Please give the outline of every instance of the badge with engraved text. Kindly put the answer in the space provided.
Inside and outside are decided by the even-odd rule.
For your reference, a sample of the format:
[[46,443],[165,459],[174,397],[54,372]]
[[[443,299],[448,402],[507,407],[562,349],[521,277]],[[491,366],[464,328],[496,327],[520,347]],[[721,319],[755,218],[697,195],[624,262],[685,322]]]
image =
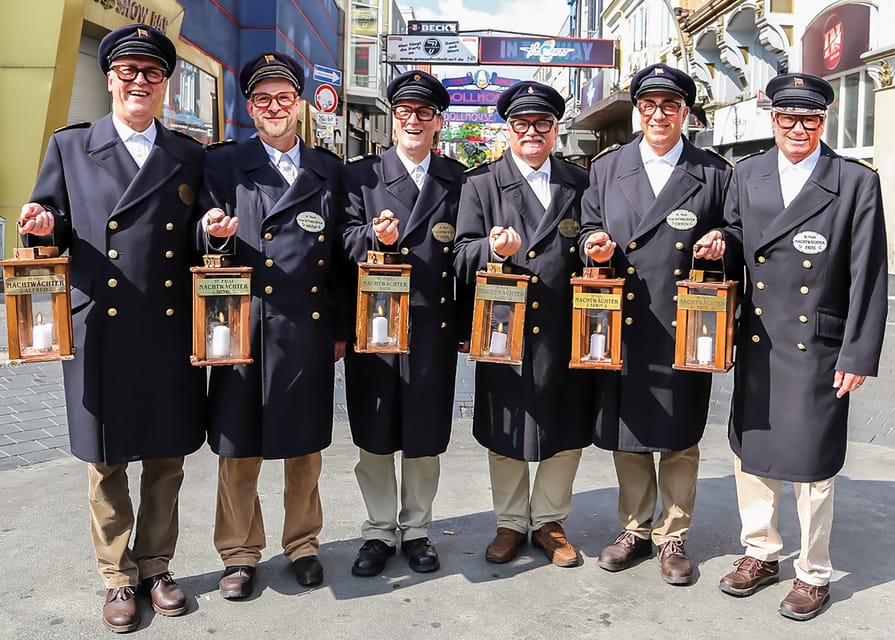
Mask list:
[[309,211],[299,212],[296,218],[296,221],[299,226],[306,231],[314,233],[321,231],[325,228],[325,222],[322,216],[315,212]]
[[454,226],[446,222],[439,222],[433,226],[432,231],[433,237],[440,242],[447,243],[453,240],[455,236],[455,230]]
[[796,250],[802,253],[811,255],[820,253],[826,250],[828,245],[828,241],[826,237],[818,232],[810,231],[801,231],[793,237],[792,243]]
[[192,206],[195,200],[194,192],[191,186],[184,183],[179,185],[178,190],[178,194],[181,200],[184,204],[188,206]]
[[669,226],[678,230],[688,230],[694,228],[697,223],[697,217],[694,212],[684,209],[677,209],[668,214],[666,221]]
[[571,218],[564,218],[559,223],[558,228],[561,235],[568,238],[573,238],[577,236],[581,227],[578,222]]

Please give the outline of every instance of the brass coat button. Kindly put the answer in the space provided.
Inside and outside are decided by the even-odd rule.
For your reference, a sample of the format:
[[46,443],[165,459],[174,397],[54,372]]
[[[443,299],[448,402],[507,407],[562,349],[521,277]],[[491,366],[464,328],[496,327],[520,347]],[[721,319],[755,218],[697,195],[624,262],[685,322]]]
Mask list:
[[804,315],[800,315],[798,318],[801,323],[807,323],[808,321],[808,317]]
[[320,234],[318,237],[318,242],[321,243],[325,242],[326,237],[325,236],[324,234]]
[[117,221],[113,220],[108,222],[108,228],[111,230],[115,230],[117,229],[119,225]]
[[684,243],[679,241],[675,243],[675,249],[679,250],[683,250],[684,248]]
[[441,297],[440,300],[440,304],[444,304],[446,303],[446,299],[445,297]]
[[165,257],[168,259],[170,259],[174,257],[174,252],[170,250],[169,250],[165,252]]
[[448,254],[450,251],[450,247],[446,246],[442,248],[444,254]]
[[539,301],[533,301],[531,305],[532,309],[538,309],[539,307]]
[[757,260],[760,264],[764,264],[766,261],[766,260],[765,256],[759,256],[758,255]]
[[633,266],[629,266],[627,269],[627,273],[630,275],[633,275],[636,271],[634,267]]
[[447,328],[447,324],[446,322],[442,322],[441,324],[441,328],[443,329]]
[[636,241],[631,241],[628,246],[629,250],[633,250],[637,248],[637,244]]
[[315,285],[311,287],[310,291],[312,294],[316,294],[319,290],[318,286]]
[[671,322],[671,326],[673,327],[677,327],[677,321],[675,320]]
[[534,250],[532,250],[528,252],[528,258],[535,258],[537,254],[536,253]]
[[173,316],[175,312],[173,308],[167,308],[165,312],[166,316],[171,317],[169,316]]
[[325,260],[323,259],[319,259],[317,262],[317,266],[319,267],[323,267],[325,264]]
[[672,298],[673,301],[676,302],[678,301],[678,296],[676,295],[675,294]]
[[273,287],[269,285],[264,287],[264,292],[267,294],[271,294],[273,291]]
[[165,280],[164,285],[166,288],[170,288],[173,287],[173,281],[169,279],[167,280]]
[[809,269],[813,266],[812,265],[811,261],[806,259],[806,260],[803,261],[802,265],[805,269]]
[[531,283],[533,284],[537,284],[539,281],[538,275],[537,277],[536,275],[531,277]]
[[113,288],[117,287],[118,283],[117,279],[113,278],[109,278],[107,282],[108,287]]
[[673,272],[673,275],[678,276],[680,276],[682,272],[683,271],[679,268],[675,268]]
[[569,253],[572,254],[576,253],[576,247],[572,246],[569,249]]
[[174,224],[170,222],[166,224],[165,227],[167,231],[172,231],[174,228]]
[[400,251],[402,255],[408,255],[410,252],[409,248],[405,247],[402,247]]
[[801,351],[806,351],[807,348],[806,345],[800,342],[795,346]]
[[632,292],[630,292],[626,294],[626,299],[630,301],[635,299],[635,294]]
[[265,266],[268,267],[272,267],[274,264],[274,260],[269,258],[265,260]]
[[754,343],[758,343],[760,341],[760,337],[757,335],[752,335],[752,337],[751,338]]
[[807,295],[809,292],[810,291],[808,287],[804,285],[800,287],[800,290],[799,290],[802,295]]
[[444,271],[441,275],[442,278],[445,279],[448,277],[448,272]]
[[264,240],[268,241],[272,240],[273,236],[273,234],[269,232],[266,232],[263,237],[265,239]]
[[631,325],[633,324],[633,318],[631,317],[626,317],[624,321],[626,325],[630,326]]
[[316,311],[314,311],[311,315],[312,319],[314,320],[318,320],[320,317],[320,313]]
[[761,316],[763,312],[762,308],[758,307],[757,306],[754,310],[754,315],[759,316]]
[[756,283],[756,288],[758,288],[760,290],[764,290],[766,285],[762,282],[760,281]]
[[540,332],[540,327],[538,326],[534,326],[532,329],[532,333],[535,334],[539,334]]
[[118,251],[113,249],[109,249],[111,250],[108,250],[107,254],[110,259],[116,259],[119,255]]
[[107,312],[108,316],[113,317],[117,316],[118,312],[117,308],[112,307],[107,310]]

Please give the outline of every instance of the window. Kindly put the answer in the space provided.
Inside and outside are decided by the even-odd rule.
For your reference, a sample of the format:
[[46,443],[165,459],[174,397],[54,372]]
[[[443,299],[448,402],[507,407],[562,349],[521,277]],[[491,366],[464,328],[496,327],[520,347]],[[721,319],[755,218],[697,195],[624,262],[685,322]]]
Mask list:
[[864,158],[872,158],[873,154],[874,102],[873,83],[864,69],[826,79],[833,85],[836,98],[829,107],[823,140],[836,151],[845,155]]
[[217,99],[217,79],[212,75],[184,60],[179,58],[168,82],[163,109],[162,123],[168,128],[185,133],[206,144],[217,141],[219,129]]

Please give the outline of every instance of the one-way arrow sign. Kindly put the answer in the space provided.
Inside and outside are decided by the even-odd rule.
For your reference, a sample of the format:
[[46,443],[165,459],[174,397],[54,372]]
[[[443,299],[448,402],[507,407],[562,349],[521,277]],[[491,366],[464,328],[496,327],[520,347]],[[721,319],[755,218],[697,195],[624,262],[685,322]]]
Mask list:
[[319,82],[323,82],[338,86],[342,84],[342,71],[315,64],[313,71],[313,79]]

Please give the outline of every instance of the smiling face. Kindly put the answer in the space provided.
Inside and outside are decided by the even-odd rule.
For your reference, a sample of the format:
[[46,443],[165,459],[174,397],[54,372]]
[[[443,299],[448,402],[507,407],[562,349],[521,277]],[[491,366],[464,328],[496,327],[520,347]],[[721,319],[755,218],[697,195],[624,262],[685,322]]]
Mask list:
[[[117,117],[135,131],[144,131],[152,121],[164,97],[168,79],[158,84],[150,84],[141,72],[132,81],[121,81],[114,70],[107,72],[108,90],[112,98],[112,110]],[[156,58],[138,55],[129,55],[116,58],[112,63],[112,67],[129,66],[142,69],[151,68],[161,68],[161,64]]]
[[[509,145],[513,153],[527,164],[534,169],[540,168],[550,155],[558,138],[558,124],[552,114],[532,113],[509,117],[514,121],[529,123],[528,129],[521,133],[516,132],[512,126],[508,126]],[[535,130],[534,122],[550,120],[554,123],[549,130],[541,134]],[[522,127],[521,123],[515,126]]]
[[[250,99],[246,104],[249,114],[252,118],[262,141],[280,151],[287,151],[296,145],[296,132],[302,100],[298,99],[288,107],[281,106],[276,99],[272,99],[268,107],[264,108],[255,107]],[[252,89],[252,95],[264,94],[274,97],[282,93],[287,93],[295,94],[297,88],[287,80],[278,78],[271,78],[258,82]]]
[[810,126],[814,126],[813,130],[806,129],[803,119],[773,112],[772,123],[776,144],[781,152],[791,163],[795,164],[803,160],[813,153],[819,145],[825,127],[825,117],[812,116],[812,120],[819,120],[819,122],[811,122]]
[[[434,147],[436,135],[441,131],[444,123],[443,118],[431,104],[416,100],[401,100],[393,105],[393,136],[395,142],[404,155],[416,163],[420,163]],[[420,120],[417,109],[436,111],[434,117],[427,121]],[[398,116],[394,109],[398,107],[406,107],[412,111],[409,116],[403,119]]]
[[[638,99],[638,108],[641,112],[640,117],[640,124],[644,135],[644,139],[656,155],[663,156],[675,146],[681,138],[683,125],[690,113],[689,108],[685,106],[683,98],[676,94],[668,92],[648,92]],[[673,103],[679,106],[676,114],[666,114],[662,107],[670,111],[674,108],[667,103]],[[655,104],[655,109],[650,115],[645,115],[642,111],[652,109]],[[641,102],[648,105],[650,109],[642,109]]]

